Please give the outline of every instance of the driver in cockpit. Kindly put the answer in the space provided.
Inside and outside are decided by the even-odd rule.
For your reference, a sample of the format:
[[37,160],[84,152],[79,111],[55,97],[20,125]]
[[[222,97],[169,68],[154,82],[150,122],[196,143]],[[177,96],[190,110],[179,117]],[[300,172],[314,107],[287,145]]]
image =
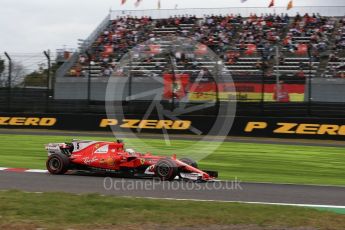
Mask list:
[[129,155],[134,156],[136,153],[137,152],[133,149],[126,149],[126,151]]

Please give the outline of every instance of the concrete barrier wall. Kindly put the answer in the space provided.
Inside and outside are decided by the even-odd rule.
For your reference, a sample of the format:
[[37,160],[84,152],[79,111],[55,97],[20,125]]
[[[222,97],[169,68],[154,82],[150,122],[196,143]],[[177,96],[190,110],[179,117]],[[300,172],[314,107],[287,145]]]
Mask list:
[[[109,92],[109,96],[115,100],[122,100],[129,95],[129,83],[128,78],[120,78],[116,79],[116,83],[108,82],[108,79],[96,78],[98,79],[91,79],[91,95],[90,93],[91,100],[104,101],[106,97],[106,91],[108,86]],[[54,97],[55,99],[74,100],[83,100],[87,99],[88,81],[86,78],[66,78],[68,77],[58,79],[55,84],[55,90]],[[132,96],[138,96],[137,100],[153,100],[154,98],[159,101],[162,97],[163,91],[163,84],[150,78],[133,78],[132,87]]]
[[312,84],[312,101],[319,102],[345,102],[345,79],[325,79],[319,78],[321,79],[313,79]]
[[[312,80],[312,98],[314,102],[345,102],[345,79],[333,79],[317,78]],[[56,81],[55,88],[55,99],[78,100],[86,100],[87,96],[88,82],[87,78],[73,78],[67,77],[65,78],[60,78]],[[132,87],[132,96],[137,95],[136,100],[150,100],[154,99],[159,100],[162,98],[163,90],[163,83],[148,77],[141,77],[139,78],[133,78]],[[98,78],[96,79],[91,79],[91,100],[104,101],[108,83],[108,79],[104,78]],[[109,83],[108,87],[112,87],[112,98],[116,100],[122,100],[129,95],[128,82],[128,78],[118,78],[115,83]],[[307,101],[309,93],[308,90],[309,86],[306,86],[306,94],[305,101]],[[121,93],[120,93],[122,89],[123,96]]]

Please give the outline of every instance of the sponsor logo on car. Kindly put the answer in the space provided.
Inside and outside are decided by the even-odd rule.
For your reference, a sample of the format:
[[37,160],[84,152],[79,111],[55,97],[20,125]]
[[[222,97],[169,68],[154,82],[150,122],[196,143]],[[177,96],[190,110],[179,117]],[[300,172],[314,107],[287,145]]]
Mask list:
[[92,158],[86,157],[84,158],[83,159],[84,164],[89,165],[92,163],[97,161],[97,158],[95,157]]
[[107,158],[106,160],[106,164],[109,166],[114,166],[115,165],[115,161],[111,158]]
[[100,145],[96,146],[99,147],[94,153],[99,154],[103,154],[108,153],[109,149],[109,145],[105,145],[101,147],[98,146]]

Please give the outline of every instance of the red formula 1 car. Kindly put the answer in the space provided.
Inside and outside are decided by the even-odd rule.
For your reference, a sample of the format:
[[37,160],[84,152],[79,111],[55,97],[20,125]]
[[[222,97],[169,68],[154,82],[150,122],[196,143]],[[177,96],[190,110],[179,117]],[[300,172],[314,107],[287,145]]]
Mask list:
[[211,181],[218,177],[218,173],[214,171],[203,171],[199,169],[196,162],[188,158],[183,158],[178,160],[175,156],[169,157],[155,156],[149,153],[143,154],[137,152],[131,149],[125,149],[122,141],[109,142],[101,141],[88,141],[74,140],[70,143],[53,143],[45,145],[49,157],[46,163],[46,167],[51,174],[63,174],[70,170],[79,170],[91,172],[101,172],[114,174],[126,177],[157,177],[163,180],[173,180],[176,178],[198,181]]

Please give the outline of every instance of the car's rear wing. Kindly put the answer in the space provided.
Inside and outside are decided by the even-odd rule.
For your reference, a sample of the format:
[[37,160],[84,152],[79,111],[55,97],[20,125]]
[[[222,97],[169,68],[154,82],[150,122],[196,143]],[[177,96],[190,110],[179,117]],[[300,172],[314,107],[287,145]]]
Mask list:
[[62,150],[61,152],[61,147],[62,147],[67,144],[63,143],[50,143],[45,145],[45,149],[46,149],[48,153],[48,157],[49,156],[53,154],[63,154]]

